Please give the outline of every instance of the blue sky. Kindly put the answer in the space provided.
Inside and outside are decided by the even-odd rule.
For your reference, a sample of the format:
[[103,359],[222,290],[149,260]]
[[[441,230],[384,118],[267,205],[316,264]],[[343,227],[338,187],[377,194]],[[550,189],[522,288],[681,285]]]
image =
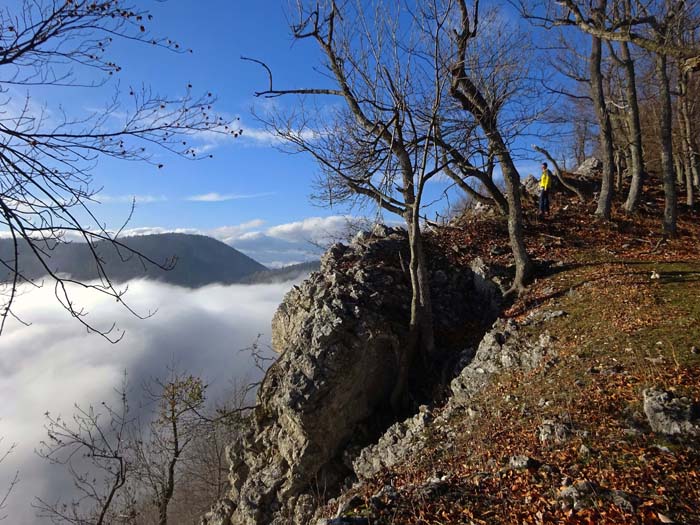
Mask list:
[[[313,69],[319,62],[319,53],[312,42],[293,42],[283,2],[267,1],[209,0],[205,2],[136,0],[136,5],[149,11],[154,17],[148,28],[154,36],[167,36],[193,52],[179,54],[132,42],[116,41],[109,53],[124,69],[101,88],[33,88],[31,94],[34,105],[45,104],[54,111],[60,104],[73,114],[86,114],[103,106],[116,90],[144,85],[163,95],[180,97],[190,83],[195,93],[213,92],[217,99],[214,110],[229,119],[238,118],[243,134],[238,138],[201,139],[200,143],[214,158],[190,162],[161,152],[156,159],[165,166],[161,169],[148,164],[102,159],[92,172],[95,188],[102,188],[94,211],[109,227],[119,227],[128,215],[132,198],[136,198],[136,209],[127,227],[141,232],[178,230],[199,232],[215,236],[257,258],[264,264],[276,266],[316,257],[319,251],[313,245],[343,228],[346,221],[340,217],[352,212],[344,207],[331,209],[313,206],[308,198],[317,167],[307,156],[284,153],[275,147],[275,141],[252,116],[251,109],[266,104],[292,104],[292,99],[276,99],[272,102],[255,98],[252,93],[266,86],[267,78],[260,66],[239,60],[242,55],[264,60],[274,71],[276,84],[285,87],[317,87],[327,81]],[[432,182],[425,200],[430,202],[444,190],[446,182]],[[431,210],[431,214],[448,206],[442,202]],[[370,206],[361,213],[372,215],[374,210]],[[15,90],[15,96],[25,93]]]
[[[203,4],[189,1],[143,3],[154,15],[153,32],[171,37],[194,52],[178,55],[131,44],[121,45],[119,51],[125,51],[123,78],[145,81],[158,92],[178,95],[188,83],[204,91],[212,91],[218,99],[215,109],[229,118],[237,116],[245,133],[238,139],[219,139],[209,144],[213,158],[192,162],[168,156],[163,158],[164,168],[160,170],[144,165],[132,165],[116,162],[104,163],[96,173],[95,180],[114,201],[133,194],[144,197],[130,226],[137,227],[151,226],[208,229],[260,220],[273,224],[300,220],[311,215],[328,214],[327,210],[311,209],[307,202],[310,180],[315,168],[308,159],[283,153],[271,146],[272,141],[250,114],[251,107],[264,102],[254,99],[253,92],[263,86],[266,80],[260,69],[239,59],[240,55],[256,56],[269,61],[282,78],[294,83],[302,82],[301,69],[314,60],[313,49],[300,45],[292,46],[282,8],[270,6],[273,2],[249,2],[214,0]],[[123,202],[111,202],[103,206],[110,215],[125,207]]]

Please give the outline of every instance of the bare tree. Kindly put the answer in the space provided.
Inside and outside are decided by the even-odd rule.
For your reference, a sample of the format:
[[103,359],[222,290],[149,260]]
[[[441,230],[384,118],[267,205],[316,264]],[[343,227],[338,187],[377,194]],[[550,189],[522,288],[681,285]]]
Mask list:
[[506,186],[508,201],[508,228],[511,246],[515,260],[516,272],[512,288],[509,292],[521,292],[523,288],[532,271],[532,263],[526,249],[524,239],[520,177],[512,158],[510,150],[499,126],[499,113],[501,106],[498,99],[489,98],[466,69],[469,61],[469,43],[477,37],[479,26],[479,4],[476,0],[471,13],[465,0],[458,0],[452,8],[458,10],[458,22],[453,34],[453,52],[450,64],[450,93],[466,113],[472,116],[487,138],[489,150],[500,166]]
[[[198,150],[189,135],[205,132],[238,134],[230,125],[212,112],[213,93],[194,95],[192,85],[187,85],[183,96],[175,98],[154,93],[147,87],[117,90],[102,108],[87,116],[66,114],[62,107],[45,107],[30,95],[34,86],[48,86],[62,93],[69,93],[73,88],[105,86],[110,78],[117,76],[123,68],[110,57],[111,44],[119,40],[161,48],[178,53],[187,52],[176,41],[152,36],[148,28],[152,16],[122,0],[24,0],[0,9],[0,131],[0,222],[8,231],[14,245],[13,253],[0,261],[0,266],[10,272],[10,282],[3,287],[0,330],[12,312],[12,304],[22,283],[37,285],[24,278],[20,264],[19,250],[26,251],[45,270],[55,287],[56,298],[79,322],[113,340],[119,339],[110,330],[92,326],[71,298],[70,285],[87,287],[123,302],[123,291],[113,285],[95,248],[97,240],[111,241],[124,258],[135,256],[147,260],[142,254],[135,253],[118,240],[120,231],[111,231],[93,212],[96,190],[92,185],[91,173],[102,157],[145,162],[157,169],[164,165],[152,155],[157,149],[188,158],[200,158]],[[88,243],[100,276],[100,283],[81,283],[58,274],[50,263],[51,250],[72,236]],[[17,89],[25,89],[29,94],[19,97]],[[164,266],[164,261],[147,261]]]
[[[443,57],[444,74],[451,78],[451,90],[441,116],[441,130],[438,141],[448,160],[444,172],[472,198],[483,203],[494,204],[505,217],[509,212],[509,198],[493,177],[500,176],[505,180],[501,157],[496,143],[488,133],[481,114],[467,111],[460,97],[454,97],[454,66],[462,62],[463,82],[469,82],[479,93],[497,127],[502,141],[513,156],[515,139],[528,133],[534,122],[540,123],[548,109],[548,96],[541,94],[534,50],[529,34],[511,25],[497,8],[482,10],[475,4],[475,16],[478,20],[478,29],[467,40],[463,55],[459,56],[460,48],[452,26],[457,27],[461,19],[460,3],[453,1],[444,1],[439,5],[451,14],[451,27],[440,36],[440,53]],[[465,184],[468,178],[474,179],[486,190],[484,196]]]
[[249,428],[249,410],[246,406],[248,388],[251,383],[247,381],[234,382],[219,402],[207,406],[207,413],[197,426],[193,441],[181,459],[181,476],[178,480],[171,505],[171,520],[174,524],[195,522],[217,502],[227,497],[230,490],[229,474],[228,447]]
[[[610,219],[612,198],[614,187],[613,183],[614,179],[613,171],[614,167],[613,141],[612,124],[606,101],[604,89],[604,81],[601,66],[603,52],[602,47],[602,39],[598,36],[591,34],[591,52],[589,60],[591,92],[599,124],[599,138],[603,167],[600,194],[595,214],[604,219]],[[607,7],[607,0],[597,0],[597,4],[592,10],[593,23],[598,26],[604,25]]]
[[[629,43],[625,41],[619,42],[619,58],[616,52],[612,42],[608,41],[611,57],[624,70],[624,96],[625,104],[623,112],[626,123],[628,143],[624,145],[629,160],[627,167],[631,177],[629,191],[623,209],[630,214],[635,211],[641,197],[641,192],[644,174],[644,164],[642,144],[642,133],[635,66],[635,62],[632,56]],[[629,2],[625,2],[625,8],[629,7]]]
[[[691,70],[678,68],[678,88],[677,109],[679,129],[682,141],[679,155],[684,165],[684,180],[686,192],[686,204],[690,207],[694,206],[695,194],[695,187],[700,187],[700,152],[698,148],[697,105],[698,101],[697,90],[698,83]],[[685,40],[694,40],[694,35],[690,32],[678,34],[678,38]]]
[[136,481],[140,489],[138,493],[147,495],[147,501],[152,502],[157,512],[157,524],[167,525],[169,507],[174,495],[179,476],[183,454],[194,441],[205,420],[203,416],[206,386],[200,378],[179,372],[172,367],[166,380],[155,379],[145,387],[146,401],[156,405],[156,415],[148,426],[137,428],[132,441],[133,461]]
[[[399,361],[396,385],[391,401],[397,411],[401,404],[410,366],[417,352],[422,351],[429,355],[434,351],[433,318],[426,258],[420,224],[424,190],[428,181],[443,170],[444,164],[436,146],[442,99],[449,81],[441,75],[441,64],[434,50],[438,33],[447,22],[446,14],[436,10],[437,4],[432,1],[422,8],[411,9],[401,1],[397,3],[342,1],[329,0],[320,2],[299,2],[296,14],[299,22],[292,27],[295,40],[312,40],[323,54],[325,72],[333,87],[327,88],[278,89],[273,85],[271,68],[255,59],[267,69],[270,86],[256,95],[268,97],[295,95],[305,96],[291,113],[263,116],[268,126],[297,151],[308,153],[318,162],[323,176],[318,185],[330,204],[359,197],[367,198],[386,210],[401,216],[407,226],[410,252],[409,272],[412,289],[409,342]],[[308,108],[308,96],[335,97],[342,105],[333,109]]]
[[46,413],[48,440],[42,442],[38,454],[53,464],[62,465],[75,490],[64,499],[37,498],[34,504],[38,516],[59,524],[82,525],[168,523],[184,523],[186,515],[193,521],[228,491],[226,447],[235,435],[245,427],[249,409],[245,407],[246,387],[234,387],[233,393],[222,403],[207,406],[205,394],[207,387],[200,378],[179,372],[172,366],[165,379],[150,379],[138,393],[139,410],[132,410],[128,400],[126,378],[117,393],[119,400],[114,406],[108,402],[86,408],[76,405],[74,414],[68,419]]
[[46,413],[46,427],[48,439],[42,442],[37,453],[51,463],[65,466],[72,481],[77,496],[68,503],[39,498],[33,503],[39,517],[50,519],[53,523],[83,525],[99,525],[119,522],[118,499],[122,493],[131,471],[129,452],[129,433],[133,420],[130,415],[125,379],[118,393],[120,401],[116,408],[103,401],[99,410],[92,406],[84,408],[76,404],[73,416],[69,420]]
[[[14,489],[19,482],[19,472],[16,472],[10,479],[8,485],[4,487],[3,492],[0,492],[0,521],[2,521],[8,517],[4,513],[9,498]],[[12,443],[4,450],[0,452],[0,465],[13,453],[16,447],[16,443]],[[3,442],[4,438],[0,438],[0,445]]]

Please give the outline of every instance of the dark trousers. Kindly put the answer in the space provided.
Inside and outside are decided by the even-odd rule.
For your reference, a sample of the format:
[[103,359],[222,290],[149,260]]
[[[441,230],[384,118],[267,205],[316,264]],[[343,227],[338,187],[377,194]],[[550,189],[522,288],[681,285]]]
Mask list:
[[544,215],[549,213],[549,190],[542,189],[540,193],[539,200],[539,207],[540,213]]

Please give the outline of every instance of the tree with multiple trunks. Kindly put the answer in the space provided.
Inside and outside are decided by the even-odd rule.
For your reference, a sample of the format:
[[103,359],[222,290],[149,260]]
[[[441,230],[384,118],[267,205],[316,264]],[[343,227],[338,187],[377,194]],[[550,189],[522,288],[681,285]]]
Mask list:
[[[505,66],[511,58],[492,40],[493,58],[499,62],[478,71],[468,72],[478,50],[477,41],[478,1],[471,16],[465,2],[435,0],[428,2],[368,3],[332,0],[320,2],[299,2],[295,15],[298,21],[292,28],[294,39],[314,41],[321,53],[327,87],[280,88],[273,81],[273,71],[264,61],[243,57],[262,66],[268,74],[268,87],[255,94],[262,97],[299,96],[299,103],[291,110],[275,110],[259,118],[297,152],[307,153],[317,161],[321,171],[318,195],[330,204],[359,197],[370,199],[383,209],[401,216],[406,226],[410,251],[409,272],[412,291],[408,349],[400,359],[392,404],[398,408],[413,359],[419,351],[431,356],[434,351],[433,319],[427,263],[421,226],[425,185],[440,173],[457,180],[460,187],[469,185],[463,179],[475,176],[491,194],[487,198],[508,215],[508,227],[517,265],[513,291],[521,291],[533,268],[524,245],[519,177],[498,120],[504,105],[515,95],[508,75],[518,68]],[[313,96],[336,98],[341,103],[324,112],[313,105]],[[499,165],[506,181],[507,200],[492,180],[495,163]],[[486,160],[478,164],[472,160],[478,155]],[[513,51],[513,39],[506,44]],[[488,37],[499,35],[495,30]]]

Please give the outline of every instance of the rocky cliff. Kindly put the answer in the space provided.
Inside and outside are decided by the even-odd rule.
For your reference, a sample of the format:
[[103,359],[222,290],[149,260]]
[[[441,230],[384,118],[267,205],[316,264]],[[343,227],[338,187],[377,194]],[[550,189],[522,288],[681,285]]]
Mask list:
[[[411,288],[407,270],[408,258],[404,231],[381,227],[370,233],[358,234],[349,246],[335,244],[323,257],[320,270],[288,293],[273,319],[273,346],[280,356],[268,371],[260,387],[251,432],[230,447],[231,497],[211,512],[202,523],[269,524],[308,523],[317,507],[338,494],[341,487],[357,479],[354,463],[362,456],[361,451],[374,443],[398,419],[387,403],[396,378],[396,364],[406,345]],[[478,339],[495,317],[498,297],[497,289],[484,278],[484,267],[457,268],[436,251],[430,254],[430,271],[438,353],[429,363],[419,359],[411,373],[411,396],[415,404],[430,401],[435,394],[434,385],[454,375],[452,370],[456,362],[474,353],[464,348],[473,340]]]

